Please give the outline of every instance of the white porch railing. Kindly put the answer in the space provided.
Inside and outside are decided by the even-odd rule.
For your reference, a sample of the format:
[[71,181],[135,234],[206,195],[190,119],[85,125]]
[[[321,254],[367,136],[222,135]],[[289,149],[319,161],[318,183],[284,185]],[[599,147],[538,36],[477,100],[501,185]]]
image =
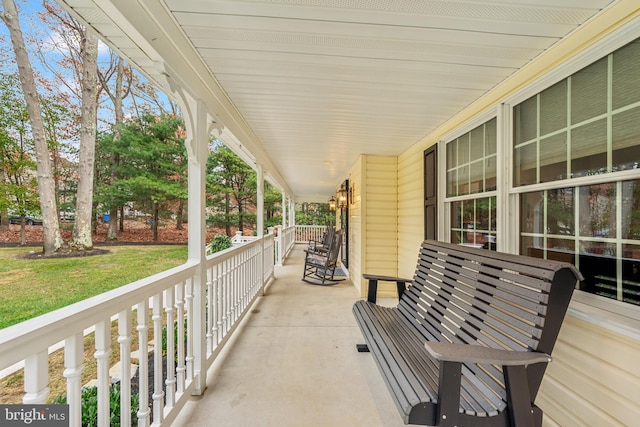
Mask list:
[[326,229],[326,226],[314,225],[295,225],[295,243],[308,243],[310,240],[321,241],[324,233]]
[[277,230],[275,242],[276,243],[275,250],[275,261],[277,266],[282,266],[284,260],[292,249],[295,243],[295,237],[297,226],[288,227],[283,229],[281,225],[277,226]]
[[[24,404],[46,403],[49,393],[48,383],[49,347],[64,341],[64,371],[59,373],[67,380],[67,400],[69,404],[70,426],[81,426],[81,397],[83,364],[95,363],[97,367],[98,411],[98,426],[108,427],[110,423],[109,399],[112,328],[116,328],[121,368],[121,426],[168,425],[182,408],[191,394],[199,392],[206,377],[206,371],[257,297],[263,293],[274,272],[274,234],[269,235],[238,247],[234,247],[207,257],[205,266],[191,262],[19,324],[0,330],[0,371],[18,362],[24,361]],[[138,337],[139,390],[131,390],[132,337],[136,332]],[[95,350],[93,362],[84,356],[84,330],[95,327]],[[130,419],[130,399],[133,392],[139,393],[138,421]],[[163,328],[166,324],[166,335],[166,350],[163,346]],[[149,372],[154,380],[149,384]],[[167,357],[163,361],[163,349]]]

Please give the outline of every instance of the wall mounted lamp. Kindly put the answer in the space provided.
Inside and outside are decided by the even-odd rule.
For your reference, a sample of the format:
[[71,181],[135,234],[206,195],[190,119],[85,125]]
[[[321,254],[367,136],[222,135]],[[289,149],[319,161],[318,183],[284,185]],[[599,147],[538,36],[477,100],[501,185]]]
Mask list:
[[337,191],[337,207],[341,209],[345,209],[347,207],[348,197],[348,193],[346,188],[342,187]]
[[336,209],[336,200],[334,196],[331,196],[328,202],[329,204],[329,210],[331,211],[335,211]]

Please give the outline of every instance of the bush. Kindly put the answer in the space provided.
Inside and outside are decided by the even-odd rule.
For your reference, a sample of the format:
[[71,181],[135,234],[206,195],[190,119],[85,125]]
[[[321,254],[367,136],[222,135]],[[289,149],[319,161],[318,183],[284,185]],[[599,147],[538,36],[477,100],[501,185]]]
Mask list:
[[[81,399],[82,411],[82,427],[97,427],[97,423],[98,405],[97,400],[98,396],[97,387],[86,387],[82,389]],[[112,384],[110,388],[110,427],[120,427],[120,384]],[[132,394],[131,401],[131,415],[132,425],[137,424],[137,414],[139,406],[139,398],[138,394]],[[53,404],[67,404],[66,395],[55,397]]]
[[216,235],[213,240],[210,241],[208,245],[211,253],[215,253],[229,248],[232,246],[232,242],[231,238],[225,235]]

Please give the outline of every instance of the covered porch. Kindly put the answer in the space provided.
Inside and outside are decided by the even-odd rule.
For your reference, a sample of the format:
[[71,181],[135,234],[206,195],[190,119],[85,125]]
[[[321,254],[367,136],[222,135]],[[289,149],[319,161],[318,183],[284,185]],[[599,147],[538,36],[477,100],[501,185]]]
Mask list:
[[[640,415],[638,355],[640,351],[640,310],[623,299],[628,273],[622,269],[622,249],[640,250],[640,235],[627,232],[633,200],[640,200],[640,174],[637,115],[640,105],[635,47],[640,46],[640,8],[636,0],[449,1],[364,2],[298,1],[59,0],[62,6],[92,29],[180,104],[186,127],[189,158],[189,259],[183,266],[0,332],[0,370],[20,360],[25,362],[24,403],[46,403],[48,398],[47,346],[63,341],[71,426],[80,425],[80,377],[86,358],[82,352],[82,330],[96,328],[96,343],[91,362],[98,365],[98,425],[109,426],[108,396],[112,322],[116,326],[122,372],[122,425],[398,425],[402,422],[370,357],[356,353],[354,345],[361,340],[351,314],[351,303],[367,294],[362,273],[412,277],[418,247],[425,237],[478,246],[477,235],[489,241],[488,249],[519,254],[538,247],[548,257],[554,244],[577,253],[591,244],[607,243],[621,263],[608,277],[616,293],[613,298],[577,290],[536,403],[545,411],[544,425],[632,425]],[[205,254],[205,165],[210,137],[218,137],[258,172],[258,235],[246,244],[215,255]],[[296,201],[327,201],[339,188],[348,195],[338,217],[344,220],[349,281],[328,288],[304,284],[293,206]],[[282,225],[277,232],[263,233],[262,202],[265,179],[282,192]],[[134,336],[140,342],[141,378],[140,409],[132,421],[128,418],[131,387],[126,380]],[[588,194],[609,198],[601,203],[619,207],[604,228],[581,227]],[[591,98],[592,77],[601,83],[600,98],[604,112],[591,111]],[[553,201],[566,210],[566,218],[553,218]],[[584,103],[584,116],[571,121],[580,101]],[[161,328],[171,323],[163,343]],[[618,75],[614,62],[626,64]],[[605,183],[610,193],[594,190]],[[381,291],[391,299],[393,287]]]
[[[305,245],[298,244],[281,267],[276,267],[275,279],[256,302],[239,328],[237,338],[233,338],[207,373],[207,389],[203,395],[191,397],[173,424],[180,426],[302,426],[399,426],[404,425],[370,354],[357,352],[355,344],[364,342],[350,309],[360,295],[350,281],[346,280],[331,286],[312,285],[301,281]],[[393,299],[385,299],[383,303],[394,303]]]

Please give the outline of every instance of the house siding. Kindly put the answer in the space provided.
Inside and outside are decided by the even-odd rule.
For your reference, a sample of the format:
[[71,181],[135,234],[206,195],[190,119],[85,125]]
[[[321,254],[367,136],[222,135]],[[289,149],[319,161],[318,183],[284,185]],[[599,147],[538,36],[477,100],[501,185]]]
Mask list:
[[640,366],[637,359],[640,354],[640,342],[606,329],[568,315],[564,322],[553,355],[553,361],[548,368],[536,403],[545,411],[544,426],[624,426],[637,425],[640,415]]
[[[361,268],[355,277],[356,270],[351,277],[363,298],[367,294],[367,284],[362,281],[362,273],[396,276],[398,272],[398,204],[397,192],[398,186],[398,173],[397,156],[371,156],[363,155],[360,162],[361,168],[361,179],[359,184],[353,179],[357,171],[352,169],[351,178],[354,185],[355,203],[361,214],[361,223],[363,240],[364,244],[359,264]],[[378,292],[379,297],[392,297],[396,295],[395,284],[391,283],[381,283]]]

